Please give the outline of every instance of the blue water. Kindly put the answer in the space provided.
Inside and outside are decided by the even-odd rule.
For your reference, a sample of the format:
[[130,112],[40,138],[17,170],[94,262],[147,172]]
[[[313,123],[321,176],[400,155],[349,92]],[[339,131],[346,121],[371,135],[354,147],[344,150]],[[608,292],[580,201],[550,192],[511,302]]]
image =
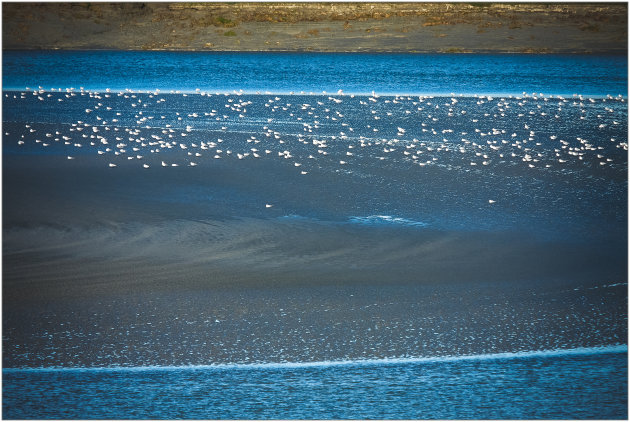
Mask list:
[[[20,283],[62,279],[55,268],[78,264],[68,291],[88,297],[83,303],[41,300],[42,308],[6,302],[3,308],[3,417],[18,418],[372,419],[461,418],[627,418],[627,250],[627,58],[615,56],[511,55],[452,55],[4,51],[3,60],[4,231],[5,292],[19,297]],[[384,275],[401,296],[366,292],[366,303],[348,305],[361,290],[320,297],[289,296],[286,289],[271,290],[267,303],[257,293],[224,300],[211,287],[183,293],[173,286],[198,262],[235,268],[275,269],[337,277],[341,283],[359,267]],[[124,264],[129,257],[179,261],[168,284],[177,306],[165,290],[134,295],[95,298],[73,286],[82,276],[80,264],[104,259],[122,264],[115,282],[137,281]],[[59,251],[49,262],[29,261],[29,252]],[[451,298],[436,280],[448,280],[463,276],[451,285]],[[498,285],[481,294],[477,280]],[[383,356],[412,356],[405,360],[382,360]]]
[[576,93],[584,95],[627,94],[627,58],[623,56],[533,55],[365,54],[253,53],[147,52],[90,51],[3,51],[3,89],[22,89],[26,87],[103,89],[122,90],[182,90],[232,91],[285,93],[293,92],[335,93],[340,89],[347,93],[408,94],[521,94],[522,92],[567,95]]
[[470,359],[444,359],[412,361],[387,361],[332,363],[301,365],[281,364],[277,365],[125,369],[69,370],[4,370],[3,417],[11,419],[127,419],[379,419],[627,419],[627,352],[623,346],[607,350],[579,350],[573,353],[541,353],[483,356]]

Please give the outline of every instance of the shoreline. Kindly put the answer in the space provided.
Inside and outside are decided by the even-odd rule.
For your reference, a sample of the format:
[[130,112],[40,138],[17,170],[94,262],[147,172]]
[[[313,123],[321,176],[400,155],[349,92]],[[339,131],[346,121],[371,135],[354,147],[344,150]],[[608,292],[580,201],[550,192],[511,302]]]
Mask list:
[[503,51],[493,50],[475,51],[471,50],[467,51],[420,51],[376,50],[372,51],[362,50],[353,51],[327,50],[230,50],[174,49],[127,49],[105,48],[81,48],[77,49],[55,48],[19,48],[11,49],[9,48],[2,51],[27,51],[36,52],[40,51],[101,52],[109,51],[116,52],[159,52],[182,53],[258,53],[262,54],[277,53],[336,54],[362,54],[369,55],[378,54],[417,55],[501,55],[509,56],[516,55],[549,55],[584,56],[628,56],[627,51],[605,51],[601,52],[583,51],[576,50],[572,51],[535,51],[531,50],[523,51]]
[[627,54],[627,3],[554,3],[550,4],[520,3],[206,3],[47,3],[6,3],[3,9],[3,50],[23,49],[30,50],[55,49],[67,50],[100,49],[160,51],[273,52],[435,53],[566,54]]
[[333,54],[396,55],[509,55],[547,55],[570,56],[628,56],[628,52],[615,50],[609,52],[605,51],[599,52],[574,50],[572,51],[540,51],[526,50],[528,51],[498,50],[436,51],[430,50],[423,51],[415,50],[411,51],[389,50],[377,50],[373,51],[361,50],[309,50],[305,49],[299,50],[250,50],[216,49],[212,50],[194,49],[172,49],[164,48],[142,49],[100,48],[86,48],[70,49],[58,47],[52,48],[42,48],[32,47],[30,48],[3,48],[3,51],[28,51],[32,52],[39,51],[98,52],[160,52],[183,53],[215,53],[220,54],[224,53],[243,54],[266,54],[270,53],[279,54],[293,54],[297,53],[316,54]]

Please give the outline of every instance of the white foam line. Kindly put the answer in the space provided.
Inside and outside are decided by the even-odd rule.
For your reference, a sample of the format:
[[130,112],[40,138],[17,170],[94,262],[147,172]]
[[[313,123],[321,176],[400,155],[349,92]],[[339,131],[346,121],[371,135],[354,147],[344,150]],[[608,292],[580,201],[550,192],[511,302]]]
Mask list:
[[193,370],[258,369],[311,368],[366,366],[393,365],[415,363],[432,363],[466,361],[506,360],[539,357],[550,357],[577,356],[622,353],[628,353],[628,346],[624,344],[607,346],[533,351],[455,356],[404,358],[391,358],[356,360],[319,361],[309,362],[248,363],[239,363],[175,366],[95,367],[51,367],[29,368],[3,368],[3,372],[56,371],[156,371]]
[[395,225],[404,226],[425,227],[429,224],[422,222],[408,219],[400,217],[391,216],[387,215],[372,215],[364,217],[354,216],[349,218],[350,222],[359,224],[368,225],[386,225],[395,226]]
[[[71,93],[124,94],[131,94],[178,95],[206,95],[217,96],[234,95],[238,96],[247,95],[277,96],[281,95],[289,97],[301,96],[312,97],[330,97],[341,98],[353,96],[358,97],[372,97],[373,93],[365,91],[345,91],[341,94],[331,91],[324,92],[306,91],[302,93],[303,89],[289,90],[263,90],[249,89],[245,90],[227,89],[207,89],[198,91],[192,88],[178,89],[165,88],[149,89],[145,88],[129,89],[114,88],[107,92],[105,88],[86,88],[82,91],[76,88],[64,88],[54,91],[50,88],[44,88],[45,93]],[[437,91],[397,92],[375,92],[376,96],[381,98],[398,97],[453,98],[467,98],[488,97],[501,98],[505,97],[535,99],[556,99],[563,98],[569,100],[575,98],[574,94],[583,98],[606,99],[610,96],[614,99],[628,99],[627,95],[621,93],[613,94],[609,93],[601,94],[580,94],[572,92],[546,93],[542,97],[535,93],[529,93],[521,91],[489,92],[463,92],[457,93]],[[1,92],[22,92],[30,94],[39,91],[32,88],[28,90],[23,87],[3,87]]]

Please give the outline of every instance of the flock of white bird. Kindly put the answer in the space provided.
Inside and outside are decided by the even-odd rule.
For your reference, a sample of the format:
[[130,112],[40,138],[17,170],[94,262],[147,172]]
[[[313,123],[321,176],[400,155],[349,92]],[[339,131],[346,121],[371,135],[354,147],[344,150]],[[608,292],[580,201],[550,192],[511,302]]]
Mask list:
[[579,162],[608,166],[618,164],[627,167],[625,153],[617,154],[614,149],[627,151],[627,104],[623,96],[596,98],[574,95],[570,98],[532,94],[495,98],[491,96],[394,96],[334,94],[247,95],[242,93],[172,92],[96,91],[69,89],[46,90],[41,88],[17,92],[5,92],[5,99],[36,101],[26,107],[50,107],[60,115],[67,113],[76,118],[79,106],[83,115],[79,120],[57,124],[54,130],[45,130],[49,126],[36,122],[27,122],[24,127],[5,130],[5,139],[23,146],[28,143],[45,148],[63,147],[68,160],[79,159],[89,152],[98,154],[107,166],[114,168],[125,162],[138,163],[142,168],[196,166],[204,160],[281,158],[304,176],[317,167],[306,163],[323,158],[340,168],[352,166],[357,157],[384,160],[394,157],[421,167],[441,164],[444,157],[459,156],[459,166],[487,166],[493,163],[519,163],[529,168],[559,166]]

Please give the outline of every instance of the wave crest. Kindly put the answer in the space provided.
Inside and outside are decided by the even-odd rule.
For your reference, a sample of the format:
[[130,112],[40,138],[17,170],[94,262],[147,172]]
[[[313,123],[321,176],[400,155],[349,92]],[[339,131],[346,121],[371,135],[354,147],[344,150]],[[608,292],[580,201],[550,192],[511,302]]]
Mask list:
[[381,225],[395,225],[417,227],[425,227],[429,225],[425,222],[417,221],[400,217],[396,217],[387,215],[373,215],[369,216],[364,216],[366,217],[356,216],[350,217],[349,220],[351,223],[376,226]]

